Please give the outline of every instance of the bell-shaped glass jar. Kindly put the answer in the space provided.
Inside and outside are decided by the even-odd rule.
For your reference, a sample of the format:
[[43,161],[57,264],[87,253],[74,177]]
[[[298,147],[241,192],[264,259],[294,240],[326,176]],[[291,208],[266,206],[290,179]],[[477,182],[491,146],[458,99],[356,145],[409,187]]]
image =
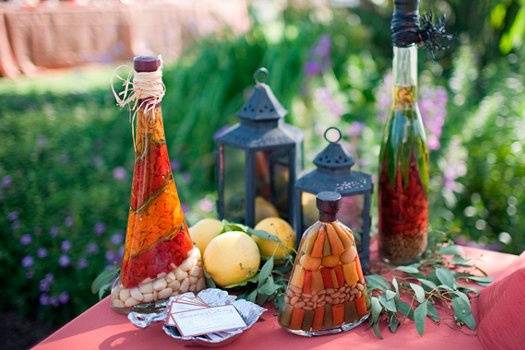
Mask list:
[[320,213],[319,220],[306,230],[301,240],[286,292],[284,306],[279,316],[279,324],[292,333],[305,336],[311,336],[335,333],[352,329],[368,318],[370,307],[365,281],[353,234],[349,228],[336,219],[341,195],[335,192],[320,192],[317,196],[316,203]]

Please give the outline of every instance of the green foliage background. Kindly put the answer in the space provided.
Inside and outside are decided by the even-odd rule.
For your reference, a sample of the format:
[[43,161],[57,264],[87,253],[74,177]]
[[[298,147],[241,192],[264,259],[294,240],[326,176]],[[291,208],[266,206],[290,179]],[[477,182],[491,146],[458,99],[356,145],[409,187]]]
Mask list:
[[[117,252],[121,245],[110,238],[125,229],[133,154],[128,114],[115,106],[108,84],[113,69],[103,69],[97,72],[72,73],[61,77],[0,81],[0,180],[10,176],[11,184],[0,189],[0,279],[5,287],[0,309],[17,311],[56,324],[66,321],[97,301],[89,289],[90,282],[108,264],[107,251]],[[187,218],[192,222],[206,214],[199,204],[202,198],[214,199],[213,134],[224,125],[235,122],[235,116],[252,84],[252,73],[262,65],[270,70],[269,85],[290,113],[286,120],[304,128],[307,139],[307,160],[323,145],[316,131],[334,124],[345,130],[351,122],[360,121],[366,125],[353,154],[359,158],[362,170],[375,174],[382,123],[377,117],[377,90],[391,62],[389,31],[390,7],[364,1],[356,8],[287,9],[272,22],[260,23],[255,12],[253,28],[241,38],[226,34],[199,42],[164,71],[167,92],[163,104],[170,156],[181,162],[175,176],[182,199],[191,207]],[[432,152],[432,227],[484,244],[496,244],[503,231],[509,233],[512,240],[497,244],[505,252],[520,253],[525,247],[525,166],[525,109],[523,27],[525,6],[522,1],[433,1],[434,12],[446,13],[455,39],[448,51],[435,62],[420,52],[421,85],[443,85],[450,96],[440,150]],[[332,39],[331,68],[315,79],[305,76],[303,67],[310,58],[312,48],[324,34]],[[345,106],[347,112],[339,119],[329,118],[313,97],[312,89],[328,85]],[[456,191],[444,191],[442,174],[456,154],[465,154],[460,161],[467,166],[467,173],[456,180],[460,185]],[[39,282],[48,273],[55,275],[49,294],[69,293],[71,301],[58,307],[40,305]],[[69,267],[61,267],[57,261],[66,253],[71,259]],[[22,261],[27,255],[35,259],[31,268],[22,268]],[[23,246],[20,241],[24,234],[30,234],[33,241]],[[104,234],[95,234],[97,222],[105,225]],[[67,253],[61,246],[65,239],[73,244]],[[47,257],[37,257],[38,248],[47,248]],[[87,252],[90,242],[99,246],[98,252]],[[113,175],[122,169],[127,170],[127,177]],[[81,258],[87,260],[87,267],[78,267]],[[56,238],[49,234],[57,228]]]

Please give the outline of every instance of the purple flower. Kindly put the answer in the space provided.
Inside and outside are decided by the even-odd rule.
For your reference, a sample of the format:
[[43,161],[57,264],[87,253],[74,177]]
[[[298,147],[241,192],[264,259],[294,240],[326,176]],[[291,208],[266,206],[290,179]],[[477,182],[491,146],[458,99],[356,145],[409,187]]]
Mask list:
[[58,261],[60,266],[63,267],[68,267],[70,264],[70,260],[69,256],[64,254],[59,257],[59,261]]
[[182,178],[183,182],[188,183],[191,181],[191,175],[188,173],[184,173],[182,176]]
[[87,267],[88,266],[88,262],[86,258],[80,258],[78,261],[77,266],[79,269],[83,269]]
[[25,246],[29,245],[32,241],[32,236],[29,234],[23,234],[20,239],[20,243]]
[[101,236],[106,230],[106,226],[105,224],[101,222],[97,222],[95,225],[94,229],[95,233],[97,236]]
[[118,250],[118,255],[120,260],[123,257],[124,253],[124,247],[122,246],[120,246]]
[[309,77],[320,75],[322,72],[322,64],[316,61],[309,61],[305,63],[304,70],[306,76],[311,76]]
[[39,286],[39,290],[42,292],[48,292],[52,283],[52,281],[45,278],[41,280],[40,279]]
[[40,305],[45,306],[49,305],[50,303],[50,299],[48,295],[44,293],[40,295],[39,300]]
[[114,263],[118,261],[119,257],[117,253],[114,253],[116,252],[112,250],[108,250],[105,255],[107,261],[111,263]]
[[52,238],[55,238],[58,234],[59,230],[57,226],[54,225],[50,228],[49,233]]
[[5,189],[10,187],[12,183],[12,176],[8,175],[5,175],[2,179],[0,183],[0,188]]
[[170,161],[172,171],[176,172],[177,171],[180,169],[180,161],[179,161],[176,159],[172,159],[171,162]]
[[19,221],[15,221],[11,224],[11,228],[14,230],[16,230],[20,228],[21,226],[20,222]]
[[72,245],[70,241],[66,240],[64,240],[63,242],[62,240],[61,247],[62,251],[67,252],[71,249]]
[[198,203],[198,205],[199,209],[207,213],[213,211],[214,207],[214,205],[212,201],[208,198],[202,198]]
[[73,226],[74,222],[74,219],[70,216],[66,216],[65,221],[64,219],[64,223],[66,227],[70,227]]
[[344,106],[342,102],[331,92],[329,88],[325,87],[322,87],[315,89],[314,94],[316,100],[320,105],[325,107],[331,115],[337,118],[344,114]]
[[68,292],[66,291],[62,292],[58,295],[58,300],[61,304],[65,304],[69,302],[70,297]]
[[184,203],[182,203],[182,206],[181,204],[184,213],[187,213],[189,211],[189,207]]
[[332,43],[329,35],[326,34],[321,36],[316,45],[312,50],[312,54],[320,58],[326,58],[330,56]]
[[56,296],[52,296],[51,298],[50,296],[49,302],[52,306],[56,307],[59,306],[59,301],[57,297]]
[[37,249],[37,255],[39,258],[43,258],[47,257],[48,253],[46,248],[41,247]]
[[123,234],[121,232],[117,232],[111,236],[111,243],[115,245],[118,245],[122,243],[123,238]]
[[381,123],[385,123],[390,113],[392,106],[392,94],[394,82],[392,73],[390,72],[384,76],[383,81],[379,86],[376,92],[376,106],[378,118]]
[[97,244],[93,242],[91,242],[86,246],[86,250],[88,254],[93,254],[97,253],[99,248]]
[[123,181],[127,179],[127,171],[124,167],[120,166],[113,168],[113,178],[118,181]]
[[361,135],[365,127],[363,123],[356,121],[355,121],[351,123],[347,130],[347,134],[352,138],[359,138]]
[[17,220],[19,216],[19,215],[18,211],[12,211],[8,213],[7,217],[9,221],[13,222]]
[[34,260],[32,256],[25,256],[22,260],[22,266],[27,269],[27,268],[31,268],[29,267],[33,266]]
[[310,57],[306,63],[305,62],[304,71],[305,75],[309,77],[313,77],[321,74],[328,69],[331,65],[330,57],[332,44],[331,39],[328,35],[322,35],[314,46],[310,52]]

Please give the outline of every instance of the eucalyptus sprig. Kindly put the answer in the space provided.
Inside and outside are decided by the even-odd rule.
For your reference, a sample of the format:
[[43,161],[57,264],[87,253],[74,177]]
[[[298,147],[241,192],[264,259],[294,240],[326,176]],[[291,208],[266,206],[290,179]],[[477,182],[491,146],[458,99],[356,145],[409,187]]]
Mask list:
[[448,310],[452,309],[456,323],[460,327],[465,325],[472,330],[476,328],[476,322],[473,316],[470,302],[471,298],[480,294],[478,289],[465,283],[472,282],[484,286],[492,281],[486,273],[472,262],[462,256],[458,246],[451,244],[433,244],[422,260],[414,264],[396,267],[393,272],[393,277],[389,280],[380,275],[374,274],[366,276],[368,289],[371,293],[371,316],[368,322],[377,338],[382,338],[380,324],[385,322],[392,333],[396,332],[399,327],[406,318],[414,321],[418,333],[423,336],[425,329],[425,321],[427,317],[437,324],[441,321],[441,317],[437,310],[436,306],[442,306]]

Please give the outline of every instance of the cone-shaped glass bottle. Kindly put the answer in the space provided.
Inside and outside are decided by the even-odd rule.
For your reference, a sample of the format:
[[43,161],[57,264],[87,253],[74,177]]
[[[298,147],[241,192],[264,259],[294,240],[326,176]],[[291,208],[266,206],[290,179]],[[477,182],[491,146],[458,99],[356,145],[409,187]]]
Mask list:
[[305,336],[313,336],[339,332],[351,329],[363,322],[369,315],[369,299],[363,274],[352,231],[346,226],[336,219],[341,197],[337,192],[320,192],[317,196],[316,203],[320,213],[318,221],[306,230],[302,237],[285,296],[285,304],[279,316],[279,324],[292,333]]
[[394,91],[392,111],[386,125],[380,153],[378,197],[380,250],[384,259],[394,264],[406,264],[418,259],[425,250],[427,245],[428,215],[428,184],[429,180],[428,161],[428,153],[424,128],[417,102],[416,88],[417,84],[417,47],[413,44],[406,47],[394,47]]
[[[114,308],[127,310],[139,304],[150,303],[167,298],[175,294],[203,289],[205,285],[200,254],[198,248],[194,248],[185,221],[184,214],[173,177],[165,138],[161,106],[157,104],[152,106],[145,103],[145,99],[139,99],[134,136],[135,150],[135,159],[124,253],[119,281],[115,285],[112,291],[112,304]],[[160,59],[156,57],[137,57],[134,61],[135,74],[156,72],[160,66]]]

